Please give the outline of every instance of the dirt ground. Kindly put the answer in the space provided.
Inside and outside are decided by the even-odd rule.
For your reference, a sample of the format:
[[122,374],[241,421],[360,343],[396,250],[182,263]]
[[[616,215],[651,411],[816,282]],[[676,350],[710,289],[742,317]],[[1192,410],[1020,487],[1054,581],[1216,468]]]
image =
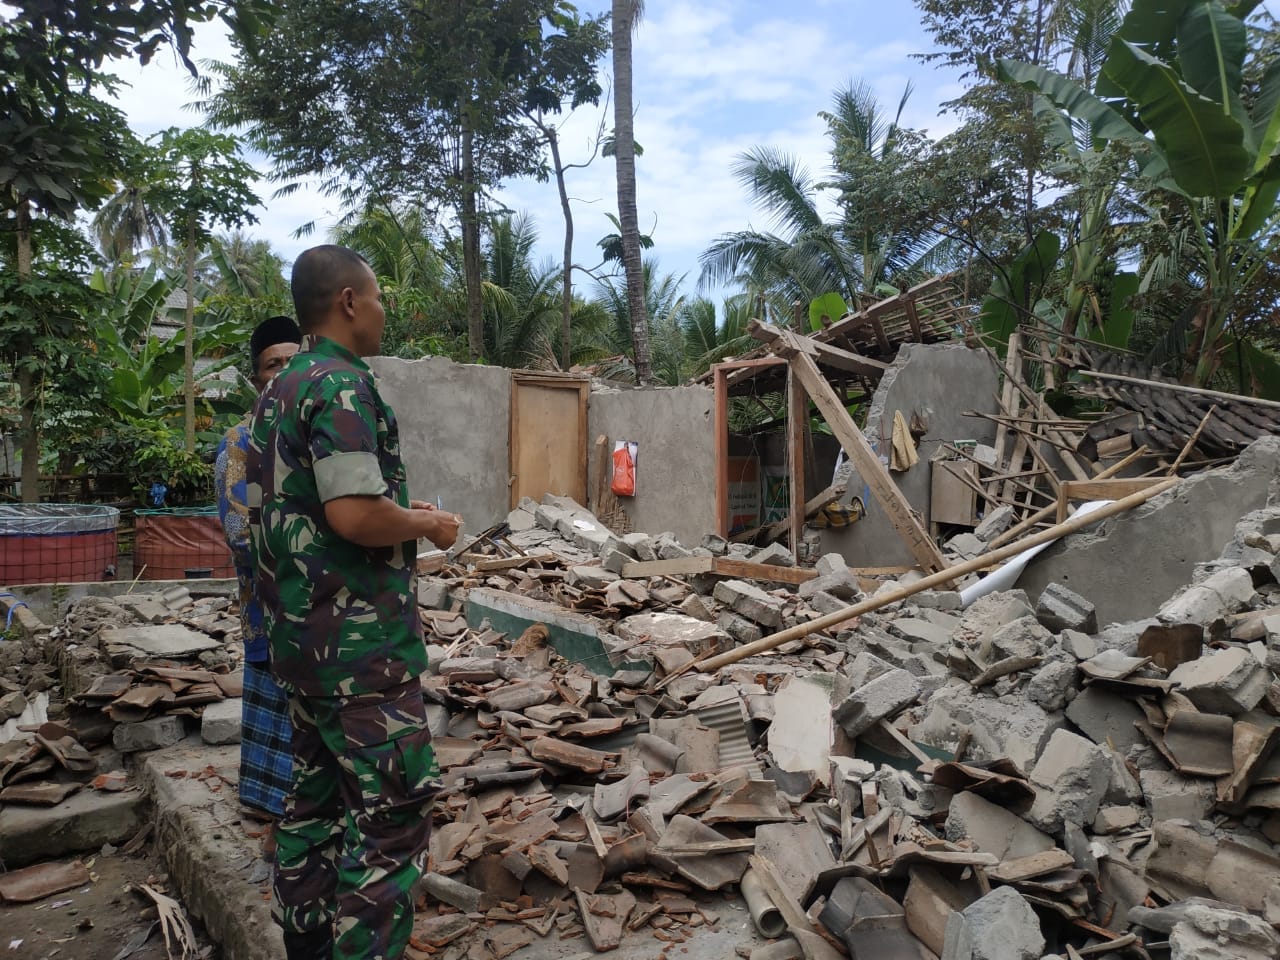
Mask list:
[[[163,934],[152,901],[142,892],[125,889],[130,883],[145,883],[170,895],[162,865],[148,844],[129,857],[116,852],[80,855],[79,859],[88,866],[91,883],[30,904],[0,905],[0,957],[10,960],[168,960]],[[196,956],[204,960],[219,960],[220,954],[199,925],[191,921],[196,937]],[[181,949],[176,949],[173,956],[181,956]]]

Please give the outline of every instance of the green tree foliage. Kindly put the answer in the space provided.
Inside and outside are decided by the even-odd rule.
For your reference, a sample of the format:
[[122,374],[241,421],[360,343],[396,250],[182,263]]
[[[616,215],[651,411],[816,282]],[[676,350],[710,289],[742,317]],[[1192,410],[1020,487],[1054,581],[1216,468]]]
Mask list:
[[[854,305],[884,294],[886,284],[902,285],[947,266],[949,250],[934,231],[935,201],[922,171],[929,144],[921,135],[900,126],[901,113],[910,91],[905,92],[893,116],[886,115],[868,86],[859,83],[837,91],[831,111],[823,113],[832,142],[832,176],[828,182],[819,182],[792,157],[772,147],[755,147],[739,158],[734,171],[756,207],[768,217],[769,230],[751,228],[718,237],[701,257],[701,283],[742,282],[749,291],[762,292],[780,301],[809,301],[832,292]],[[838,215],[826,221],[819,211],[822,194],[833,191]]]
[[[1237,308],[1243,293],[1266,273],[1280,246],[1276,200],[1280,190],[1280,59],[1272,51],[1262,63],[1249,56],[1248,29],[1243,21],[1254,5],[1225,6],[1213,0],[1183,0],[1173,3],[1137,0],[1108,45],[1097,96],[1067,76],[1030,64],[1002,62],[1004,74],[1039,91],[1078,123],[1087,124],[1094,139],[1122,145],[1135,154],[1136,189],[1146,188],[1153,202],[1186,219],[1189,228],[1174,233],[1164,252],[1149,262],[1144,283],[1179,274],[1199,290],[1193,309],[1183,316],[1192,332],[1188,345],[1197,383],[1208,384],[1222,367],[1223,357],[1249,331]],[[1275,381],[1275,361],[1262,351],[1235,348],[1244,384],[1260,387]],[[1252,89],[1245,85],[1246,64],[1258,79]]]
[[[371,197],[382,203],[412,199],[433,213],[442,207],[453,211],[462,234],[469,344],[474,359],[484,353],[481,283],[481,204],[487,192],[510,176],[540,173],[544,164],[537,131],[526,122],[529,93],[547,83],[546,58],[558,16],[572,16],[572,8],[561,0],[506,0],[491,4],[406,0],[356,6],[342,0],[285,0],[271,33],[253,50],[241,45],[237,64],[216,67],[224,86],[203,105],[215,123],[229,127],[245,126],[252,143],[275,160],[277,177],[289,188],[303,177],[322,176],[325,188],[356,208]],[[555,75],[569,78],[574,69],[561,63]]]
[[166,216],[171,234],[182,241],[185,258],[185,343],[186,453],[195,453],[194,307],[196,292],[195,262],[200,248],[210,240],[215,226],[231,227],[257,222],[251,208],[259,203],[250,185],[257,175],[251,166],[239,157],[239,145],[234,137],[201,128],[169,128],[156,135],[156,149],[147,177],[151,202]]

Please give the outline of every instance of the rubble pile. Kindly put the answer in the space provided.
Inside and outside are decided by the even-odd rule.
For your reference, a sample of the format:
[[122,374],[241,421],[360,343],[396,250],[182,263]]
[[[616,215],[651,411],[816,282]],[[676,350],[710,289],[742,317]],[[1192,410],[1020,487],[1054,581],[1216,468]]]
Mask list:
[[[767,945],[739,950],[744,957],[864,957],[986,960],[1094,957],[1259,958],[1280,953],[1280,504],[1244,517],[1220,557],[1191,571],[1189,583],[1147,620],[1101,625],[1091,600],[1056,582],[1032,602],[1022,590],[994,592],[967,605],[954,590],[924,591],[814,632],[807,625],[898,584],[859,577],[837,554],[797,567],[786,550],[707,539],[691,549],[670,535],[617,534],[570,499],[520,504],[503,525],[423,562],[418,591],[431,664],[421,680],[442,780],[410,957],[503,958],[540,939],[576,940],[598,952],[652,941],[652,956],[669,956],[744,908]],[[28,651],[9,655],[4,699],[20,736],[0,745],[0,802],[50,803],[95,777],[98,790],[123,787],[118,754],[163,745],[199,719],[210,742],[235,742],[239,719],[239,627],[230,601],[176,592],[78,601],[48,642],[54,673]],[[771,652],[708,670],[706,658],[794,627],[798,637]]]
[[[725,914],[718,892],[740,891],[761,935],[778,939],[752,956],[973,958],[1110,956],[1273,957],[1280,951],[1280,767],[1280,585],[1280,508],[1245,516],[1221,558],[1194,571],[1193,582],[1147,620],[1101,627],[1089,600],[1056,583],[1033,604],[1018,589],[989,595],[964,609],[954,592],[929,592],[710,674],[687,669],[695,658],[742,642],[731,627],[738,617],[758,635],[803,622],[828,605],[846,606],[866,585],[830,557],[797,586],[753,583],[714,572],[715,541],[689,551],[670,538],[620,540],[562,501],[516,510],[487,562],[474,542],[435,579],[455,605],[469,589],[499,589],[599,615],[619,641],[611,659],[626,662],[607,676],[560,657],[538,629],[507,639],[487,625],[448,637],[424,682],[445,783],[432,842],[427,908],[419,915],[413,948],[429,956],[500,956],[539,936],[584,936],[595,950],[610,950],[630,931],[649,931],[662,951]],[[646,562],[707,560],[690,575],[636,576]],[[663,630],[664,616],[701,623],[704,633]],[[636,616],[650,618],[651,634],[627,627]]]
[[193,598],[185,587],[178,586],[161,593],[86,598],[73,604],[63,622],[43,638],[23,642],[24,656],[0,677],[0,718],[7,734],[0,738],[0,804],[55,806],[87,784],[100,791],[117,792],[129,786],[121,755],[166,747],[187,737],[188,723],[200,730],[206,743],[227,743],[239,741],[243,673],[237,668],[241,657],[239,620],[231,600],[224,597]]

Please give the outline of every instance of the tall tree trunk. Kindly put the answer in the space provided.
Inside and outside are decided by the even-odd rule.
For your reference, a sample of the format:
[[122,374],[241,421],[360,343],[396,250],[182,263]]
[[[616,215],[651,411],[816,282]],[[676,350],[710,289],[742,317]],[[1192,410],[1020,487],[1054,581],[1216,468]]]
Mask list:
[[475,178],[473,133],[464,112],[462,135],[462,217],[463,261],[470,360],[475,363],[485,357],[481,278],[480,232]]
[[194,289],[196,242],[196,224],[194,216],[188,218],[185,271],[186,281],[184,369],[185,411],[185,443],[187,454],[195,453],[195,389],[194,366]]
[[545,130],[550,148],[565,225],[563,260],[561,337],[560,363],[562,370],[569,370],[571,366],[572,270],[572,258],[574,227],[571,209],[559,150],[557,133],[554,127],[547,126]]
[[[20,453],[21,459],[21,493],[23,502],[34,503],[39,501],[39,471],[40,439],[36,415],[38,381],[36,371],[20,366],[17,373],[20,402],[19,432],[21,437]],[[16,221],[17,273],[20,281],[27,281],[31,279],[33,258],[31,210],[29,200],[23,199],[18,204]],[[24,353],[31,353],[30,347]]]
[[642,257],[639,235],[636,193],[632,91],[632,31],[635,0],[612,0],[612,31],[614,78],[614,125],[616,174],[621,242],[627,288],[637,381],[642,384],[652,383],[652,365],[648,334],[648,318],[645,297]]

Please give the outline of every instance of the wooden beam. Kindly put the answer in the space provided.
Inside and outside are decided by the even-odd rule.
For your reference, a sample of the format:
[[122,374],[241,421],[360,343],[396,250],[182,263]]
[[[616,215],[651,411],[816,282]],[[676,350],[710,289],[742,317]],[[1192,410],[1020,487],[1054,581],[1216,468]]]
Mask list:
[[[854,465],[861,479],[867,483],[880,506],[918,564],[927,572],[942,570],[946,564],[935,542],[931,539],[906,499],[811,358],[798,350],[790,361],[793,369]],[[782,332],[784,343],[796,338],[793,334]]]
[[1069,501],[1074,500],[1115,500],[1147,489],[1161,482],[1163,478],[1124,478],[1096,479],[1084,481],[1063,481],[1060,486],[1057,502],[1057,522],[1061,523],[1066,520]]
[[808,399],[803,387],[797,380],[794,369],[789,368],[787,383],[787,457],[789,472],[789,524],[790,546],[793,558],[798,561],[802,534],[805,518],[805,485],[804,428],[808,419]]
[[793,340],[783,341],[782,334],[788,331],[752,318],[747,328],[750,336],[773,347],[779,358],[783,358],[796,350],[806,353],[822,364],[858,374],[873,376],[878,380],[890,366],[884,363],[809,337],[791,334]]
[[[733,542],[752,542],[763,546],[776,540],[786,532],[790,521],[789,519],[779,521],[737,534],[731,538]],[[847,484],[842,481],[831,485],[810,499],[805,504],[805,521],[816,515],[818,511],[832,501],[840,499],[847,491]]]
[[800,584],[816,578],[818,574],[815,569],[748,562],[730,558],[693,556],[668,560],[646,561],[636,561],[624,564],[621,575],[626,578],[712,574],[739,578],[791,584]]
[[1267,407],[1280,410],[1280,402],[1165,382],[1148,380],[1116,374],[1103,373],[1082,369],[1075,372],[1089,378],[1113,381],[1206,397]]

